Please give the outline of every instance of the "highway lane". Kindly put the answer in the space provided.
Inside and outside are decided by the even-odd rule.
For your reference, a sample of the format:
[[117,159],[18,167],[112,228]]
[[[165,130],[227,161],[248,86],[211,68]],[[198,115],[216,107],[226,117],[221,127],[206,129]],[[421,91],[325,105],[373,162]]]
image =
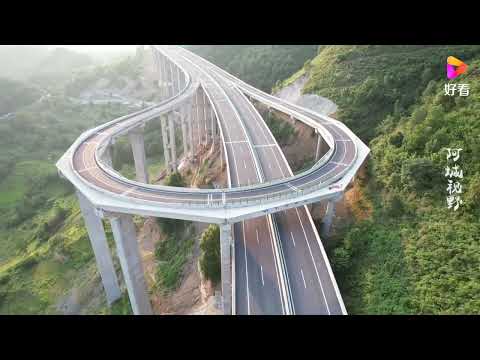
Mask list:
[[[318,236],[315,232],[306,207],[302,207],[274,214],[274,217],[285,258],[288,278],[295,314],[342,314],[341,306],[327,268],[328,260],[322,251]],[[286,160],[281,154],[281,150],[260,116],[246,98],[240,94],[236,87],[224,82],[220,76],[215,79],[224,86],[225,91],[237,109],[248,130],[254,147],[259,157],[265,179],[270,180],[293,175]],[[341,163],[347,152],[343,152],[342,157],[337,159]],[[255,252],[254,242],[250,242],[251,249]],[[343,142],[338,145],[345,149]],[[249,238],[253,234],[248,234]]]
[[[263,216],[238,223],[233,225],[235,260],[235,312],[240,315],[245,314],[251,315],[258,314],[283,314],[285,310],[282,298],[279,270],[277,266],[275,251],[276,236],[273,232],[269,216]],[[196,74],[204,79],[203,83],[212,99],[220,120],[230,165],[231,186],[234,187],[262,182],[262,177],[257,170],[251,144],[241,119],[235,108],[227,99],[227,89],[220,83],[222,79],[213,79],[203,74]],[[196,66],[188,62],[183,65],[189,67]]]
[[[281,179],[292,175],[280,149],[262,119],[255,112],[252,105],[231,82],[210,66],[194,66],[186,60],[183,65],[191,73],[200,78],[213,99],[219,115],[230,165],[232,186],[237,187],[254,184],[266,180]],[[330,272],[328,261],[316,260],[326,256],[323,249],[316,239],[316,235],[307,208],[302,207],[278,213],[273,217],[278,234],[289,276],[295,281],[294,296],[295,310],[299,313],[337,313],[338,307],[335,303],[334,285],[329,280]],[[262,217],[234,225],[235,239],[244,239],[235,243],[235,253],[245,255],[239,261],[235,271],[239,279],[239,293],[247,295],[238,297],[237,307],[240,313],[281,313],[285,311],[282,301],[279,268],[275,245],[278,241],[270,223],[269,217]],[[120,196],[170,204],[193,203],[204,204],[208,202],[209,191],[178,191],[162,188],[148,188],[139,183],[124,181],[100,168],[95,158],[96,149],[100,144],[128,126],[133,125],[159,111],[150,110],[90,135],[73,153],[73,167],[86,182]],[[283,191],[292,191],[320,181],[325,181],[346,169],[355,159],[355,145],[341,127],[319,118],[320,122],[334,135],[335,150],[330,161],[316,170],[281,184],[247,190],[242,189],[237,192],[227,193],[227,201],[235,199],[247,199]],[[222,200],[222,192],[215,192],[212,198],[220,204]],[[171,51],[177,60],[181,59],[178,51]],[[319,305],[323,296],[325,302],[324,309]],[[203,63],[194,56],[189,61]],[[253,148],[258,158],[258,165],[252,153]]]
[[[273,214],[277,228],[286,264],[287,273],[295,314],[342,314],[342,308],[330,272],[328,261],[317,233],[311,220],[308,208],[301,207]],[[293,176],[292,172],[276,141],[263,120],[250,102],[240,94],[236,87],[226,83],[223,87],[240,114],[251,137],[253,145],[259,157],[265,179],[269,180]],[[334,166],[327,171],[335,173],[336,168],[341,167],[348,161],[353,160],[352,149],[343,131],[331,126],[329,130],[335,134],[337,150],[332,159]],[[221,82],[221,76],[217,76],[217,81]]]
[[[130,186],[123,181],[119,181],[118,176],[113,177],[95,164],[95,146],[87,148],[79,146],[74,153],[73,167],[87,182],[118,195],[120,187],[125,191],[129,189],[134,191],[125,192],[125,196],[152,201],[170,203],[194,203],[205,204],[208,200],[209,191],[194,190],[186,192],[177,192],[173,189],[157,189],[143,188],[141,184],[130,182]],[[338,162],[330,162],[311,173],[291,180],[289,184],[276,184],[267,188],[241,189],[237,192],[228,192],[225,197],[227,202],[242,199],[264,198],[265,194],[273,194],[281,192],[291,191],[291,186],[301,188],[309,184],[316,184],[319,180],[326,180],[345,169],[354,159],[355,147],[343,130],[335,126],[331,126],[331,131],[335,136],[337,145],[333,159]],[[98,145],[118,132],[128,126],[132,126],[144,118],[152,117],[159,110],[153,109],[106,128],[88,138],[84,142]],[[238,123],[233,123],[226,145],[230,153],[242,143],[243,139],[238,137],[242,135],[242,129]],[[211,199],[218,204],[222,204],[222,196],[221,192],[215,192]],[[253,178],[247,178],[245,185],[253,183]],[[224,98],[220,103],[227,104]],[[243,151],[242,146],[238,151]],[[83,154],[84,149],[88,152]],[[240,163],[240,167],[244,164]]]
[[[328,259],[323,257],[319,242],[318,237],[308,217],[308,210],[305,206],[273,214],[275,220],[284,255],[295,314],[341,314],[341,307],[327,269]],[[260,116],[251,103],[237,91],[232,90],[228,94],[239,111],[251,135],[256,150],[259,154],[265,178],[272,179],[287,177],[293,175],[287,162],[273,136]]]

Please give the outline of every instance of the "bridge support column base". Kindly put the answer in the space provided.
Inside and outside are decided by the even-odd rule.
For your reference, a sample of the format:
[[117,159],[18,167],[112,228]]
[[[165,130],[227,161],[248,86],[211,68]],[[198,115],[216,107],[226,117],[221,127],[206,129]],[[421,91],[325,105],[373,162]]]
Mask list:
[[232,247],[233,243],[232,238],[232,226],[228,224],[219,224],[220,230],[220,239],[221,261],[221,271],[222,291],[222,295],[223,311],[224,315],[232,315],[232,276],[231,269]]
[[167,116],[162,114],[161,119],[161,124],[162,138],[164,157],[164,162],[168,173],[170,173],[170,165],[169,167],[170,162],[170,158],[168,138],[167,127]]
[[193,111],[193,106],[191,98],[188,102],[187,100],[186,118],[188,133],[188,138],[190,142],[189,149],[190,147],[190,155],[193,157],[195,153],[195,149],[193,131],[193,125],[192,121]]
[[323,219],[321,233],[322,236],[328,236],[330,231],[331,226],[335,215],[335,210],[336,202],[338,202],[343,196],[343,194],[338,197],[327,202],[327,206],[325,215]]
[[113,166],[112,145],[108,145],[103,155],[103,159],[105,164],[111,168],[113,168]]
[[325,140],[323,138],[321,134],[318,131],[316,132],[317,136],[317,143],[315,155],[315,161],[318,161],[320,158],[322,156],[328,151],[329,147]]
[[83,216],[98,268],[107,299],[107,303],[110,305],[115,301],[121,297],[121,292],[118,280],[113,263],[105,234],[103,224],[101,218],[96,215],[94,208],[88,199],[81,193],[77,191],[77,195],[81,211]]
[[116,214],[111,216],[110,220],[120,262],[134,315],[149,315],[153,313],[148,295],[141,258],[136,237],[136,231],[132,216],[124,214]]
[[171,113],[168,115],[169,123],[169,129],[170,135],[169,144],[171,151],[172,160],[171,161],[171,171],[174,172],[177,170],[177,159],[176,148],[175,127],[174,115],[175,114]]
[[146,161],[145,147],[144,142],[143,129],[138,128],[131,131],[128,135],[132,149],[134,160],[136,173],[136,177],[139,182],[148,183],[148,174],[147,170]]
[[186,159],[188,156],[189,150],[189,146],[187,138],[188,138],[187,125],[187,123],[185,113],[183,109],[180,112],[180,120],[182,133],[183,153],[183,154]]

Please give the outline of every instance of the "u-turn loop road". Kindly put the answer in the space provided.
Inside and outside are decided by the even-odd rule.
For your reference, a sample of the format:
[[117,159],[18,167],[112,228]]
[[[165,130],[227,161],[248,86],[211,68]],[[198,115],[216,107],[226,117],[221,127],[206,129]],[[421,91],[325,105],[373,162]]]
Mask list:
[[[222,261],[222,276],[231,276],[232,294],[222,294],[232,296],[232,312],[236,314],[346,314],[346,310],[322,243],[306,204],[318,201],[331,201],[342,194],[369,153],[369,149],[343,123],[292,104],[254,88],[184,48],[173,46],[151,46],[158,72],[159,91],[165,95],[162,102],[138,112],[115,120],[82,134],[57,163],[58,171],[73,184],[93,205],[97,211],[166,217],[233,225],[230,269],[225,269]],[[223,155],[227,165],[229,187],[224,189],[207,189],[179,188],[148,184],[148,179],[141,178],[139,172],[145,172],[143,143],[133,144],[138,180],[127,179],[113,169],[108,161],[108,152],[116,137],[139,132],[145,123],[160,118],[168,120],[173,115],[180,117],[184,139],[208,140],[211,133],[212,147],[217,126]],[[323,142],[326,150],[311,169],[294,176],[283,152],[259,113],[253,105],[251,99],[291,116],[314,128],[318,134],[319,145]],[[196,149],[195,141],[184,145],[184,149],[193,146],[192,155]],[[229,289],[225,282],[231,279],[222,279],[222,289]],[[167,151],[175,160],[176,154],[174,148]]]

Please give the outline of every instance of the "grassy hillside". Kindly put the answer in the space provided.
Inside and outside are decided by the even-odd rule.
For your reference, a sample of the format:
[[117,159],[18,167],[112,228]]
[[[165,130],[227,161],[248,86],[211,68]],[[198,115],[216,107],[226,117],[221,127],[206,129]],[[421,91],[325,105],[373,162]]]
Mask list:
[[[125,107],[117,105],[78,105],[60,97],[53,97],[43,102],[26,108],[18,113],[15,118],[0,123],[0,314],[38,314],[59,312],[58,302],[74,288],[79,297],[77,302],[91,302],[99,285],[98,275],[90,244],[72,187],[58,176],[55,163],[82,131],[131,111]],[[90,310],[95,313],[126,312],[129,305],[124,301],[111,310],[107,310],[105,303]],[[107,226],[108,238],[112,241],[110,231]]]
[[[339,105],[337,116],[369,144],[372,151],[368,166],[368,173],[361,185],[364,200],[372,205],[372,215],[338,232],[332,242],[335,246],[328,251],[349,313],[389,314],[394,313],[439,314],[480,313],[480,206],[479,202],[480,184],[480,125],[477,118],[480,113],[480,48],[476,46],[326,46],[302,71],[311,75],[304,91],[328,97]],[[464,205],[456,212],[447,209],[446,198],[447,181],[445,177],[446,157],[445,147],[463,147],[461,164],[465,177],[462,181]],[[455,55],[469,64],[469,72],[451,83],[470,83],[470,97],[449,97],[444,95],[445,63],[447,55]]]
[[[430,46],[418,45],[392,46],[388,45],[350,46],[321,46],[319,54],[305,65],[299,73],[309,73],[309,80],[303,89],[304,93],[314,93],[329,98],[339,105],[338,116],[348,125],[355,128],[357,133],[362,139],[369,140],[377,135],[376,126],[389,114],[393,112],[404,113],[417,101],[428,84],[432,80],[437,81],[445,79],[445,63],[447,56],[454,54],[468,63],[472,59],[480,55],[480,46]],[[283,83],[287,84],[292,79],[288,79]]]
[[317,45],[196,45],[194,46],[187,46],[187,48],[250,84],[255,86],[265,91],[269,92],[277,81],[284,79],[289,76],[304,64],[304,62],[315,54],[317,49]]

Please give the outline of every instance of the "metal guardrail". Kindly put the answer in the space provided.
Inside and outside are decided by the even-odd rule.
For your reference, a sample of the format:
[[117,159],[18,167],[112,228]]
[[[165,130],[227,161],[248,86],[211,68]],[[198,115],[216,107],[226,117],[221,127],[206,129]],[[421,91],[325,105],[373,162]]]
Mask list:
[[[165,202],[166,205],[176,207],[207,208],[233,208],[261,204],[300,197],[322,189],[341,178],[350,170],[348,166],[336,175],[323,182],[316,179],[311,180],[303,184],[294,186],[297,190],[293,191],[288,185],[289,183],[310,175],[325,165],[335,152],[335,143],[332,135],[320,124],[315,122],[320,131],[326,136],[325,140],[330,147],[329,151],[315,164],[311,168],[300,174],[287,178],[275,180],[259,184],[228,189],[198,189],[180,188],[161,185],[153,185],[141,183],[126,178],[105,164],[101,159],[106,148],[114,134],[101,142],[95,152],[95,160],[97,164],[104,172],[117,181],[142,189],[166,191],[172,194],[189,193],[196,195],[203,195],[207,197],[213,194],[218,195],[221,199],[200,199],[193,201],[184,201],[176,203]],[[80,176],[73,166],[73,154],[83,142],[92,135],[117,124],[137,117],[150,111],[166,106],[162,113],[152,114],[153,118],[172,111],[178,104],[174,100],[184,101],[183,96],[192,84],[192,80],[188,72],[179,64],[169,57],[172,62],[182,70],[186,79],[186,84],[180,92],[158,104],[146,108],[134,113],[113,120],[83,133],[66,152],[71,154],[70,159],[71,168],[87,185],[105,193],[105,190],[91,184]],[[290,115],[294,115],[302,121],[306,116],[279,104],[267,100],[267,104],[280,110]],[[241,193],[247,193],[253,190],[262,190],[283,185],[287,188],[260,195],[246,195],[243,199]],[[142,119],[131,123],[127,130],[136,127],[150,119]],[[265,96],[254,94],[259,101],[265,102]],[[355,153],[352,165],[356,159],[359,152],[355,144]],[[124,132],[126,128],[121,127],[116,133]],[[144,202],[149,200],[137,199]],[[238,193],[239,197],[232,197]],[[250,95],[254,91],[248,91]],[[328,118],[327,121],[335,119]],[[330,122],[335,125],[335,121]]]

